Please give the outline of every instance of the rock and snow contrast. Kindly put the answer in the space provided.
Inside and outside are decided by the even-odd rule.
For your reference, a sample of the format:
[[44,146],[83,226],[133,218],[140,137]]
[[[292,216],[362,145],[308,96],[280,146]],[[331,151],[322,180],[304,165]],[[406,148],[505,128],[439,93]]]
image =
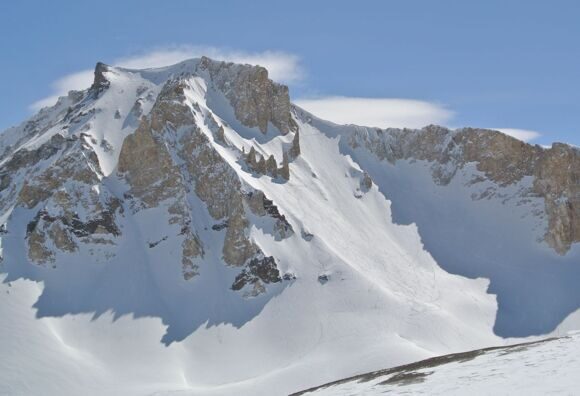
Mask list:
[[214,61],[204,57],[157,69],[131,70],[96,64],[94,84],[86,91],[73,91],[27,121],[0,134],[0,319],[0,394],[100,394],[283,395],[342,378],[446,354],[520,342],[522,337],[560,334],[580,327],[580,287],[580,150],[560,143],[547,148],[532,146],[495,131],[429,126],[420,130],[381,129],[328,123],[291,104],[287,87],[271,81],[265,68]]
[[580,332],[564,337],[502,347],[495,347],[437,357],[406,365],[359,375],[302,392],[296,393],[291,396],[310,395],[314,396],[379,395],[389,394],[406,395],[438,395],[461,394],[481,395],[502,394],[542,395],[551,394],[571,395],[578,391],[578,371],[580,367]]

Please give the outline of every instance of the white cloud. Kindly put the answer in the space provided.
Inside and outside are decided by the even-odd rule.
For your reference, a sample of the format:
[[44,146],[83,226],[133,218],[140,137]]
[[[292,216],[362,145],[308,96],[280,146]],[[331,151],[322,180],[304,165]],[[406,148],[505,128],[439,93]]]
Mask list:
[[493,129],[502,132],[515,138],[523,141],[528,142],[537,138],[542,135],[538,132],[529,130],[509,128],[491,128]]
[[319,117],[340,124],[355,124],[375,127],[420,128],[430,124],[446,125],[455,113],[440,105],[424,101],[392,98],[371,98],[330,96],[312,99],[302,99],[295,101],[296,104]]
[[51,84],[53,94],[35,102],[30,107],[31,110],[37,111],[44,107],[53,105],[57,100],[59,96],[65,95],[71,90],[78,90],[87,88],[92,84],[93,78],[93,70],[84,70],[66,76],[59,79]]
[[[159,49],[133,56],[117,59],[110,63],[113,65],[128,68],[150,68],[168,66],[187,59],[199,57],[204,55],[217,60],[224,60],[239,63],[255,64],[263,66],[268,69],[270,78],[278,82],[289,83],[297,81],[303,78],[303,71],[299,63],[299,56],[279,51],[250,52],[222,49],[214,47],[190,46],[180,46],[168,49]],[[65,95],[71,90],[79,90],[88,88],[93,82],[93,69],[88,69],[64,76],[51,84],[53,93],[49,96],[37,101],[31,105],[30,109],[36,111],[43,107],[53,105],[59,96]]]
[[181,46],[170,49],[166,49],[156,50],[139,55],[119,59],[112,64],[114,65],[129,68],[149,68],[160,67],[174,64],[184,60],[204,56],[204,55],[217,60],[224,60],[239,63],[244,63],[264,66],[268,69],[270,78],[277,81],[287,83],[293,82],[299,80],[303,77],[303,71],[299,64],[299,57],[293,54],[279,51],[250,52],[222,49],[214,47],[192,46]]
[[[441,105],[425,101],[393,98],[372,98],[333,96],[295,100],[296,104],[319,117],[340,124],[353,124],[380,127],[419,128],[431,124],[447,125],[454,115],[452,111]],[[297,82],[305,76],[298,56],[280,51],[248,52],[201,46],[181,46],[155,50],[136,55],[117,59],[110,63],[116,66],[136,69],[161,67],[171,65],[187,59],[199,57],[204,55],[214,59],[242,63],[262,65],[268,69],[270,77],[274,80],[285,83]],[[67,95],[68,91],[86,89],[93,83],[93,69],[87,69],[64,76],[51,84],[52,94],[33,103],[29,108],[34,111],[54,104],[59,96]],[[526,142],[537,138],[542,135],[535,131],[511,128],[492,128]]]

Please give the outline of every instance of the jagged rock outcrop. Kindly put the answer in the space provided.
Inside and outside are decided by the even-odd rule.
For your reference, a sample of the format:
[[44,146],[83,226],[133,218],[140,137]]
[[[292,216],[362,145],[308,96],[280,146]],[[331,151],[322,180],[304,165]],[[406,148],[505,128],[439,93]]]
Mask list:
[[[74,91],[69,91],[68,95],[60,98],[54,107],[41,109],[37,114],[17,127],[10,128],[3,133],[3,137],[0,141],[0,161],[7,160],[23,150],[21,146],[26,142],[36,137],[39,137],[50,131],[58,125],[60,130],[64,130],[69,126],[79,119],[79,115],[78,110],[81,106],[81,102],[87,94],[86,92]],[[63,121],[66,121],[63,126]]]
[[121,204],[118,200],[113,199],[107,203],[107,208],[94,215],[94,217],[81,220],[76,212],[71,210],[72,205],[70,201],[71,197],[67,193],[58,192],[55,201],[60,205],[61,211],[56,211],[57,215],[51,215],[47,209],[40,210],[32,221],[28,223],[26,237],[29,249],[28,254],[32,261],[41,264],[55,261],[56,252],[48,248],[47,241],[51,241],[57,249],[63,252],[73,253],[79,249],[78,241],[89,244],[113,244],[110,238],[118,237],[121,233],[115,221],[115,215]]
[[283,179],[288,180],[290,179],[289,161],[288,154],[285,150],[283,156],[281,168],[278,171],[278,173]]
[[216,132],[216,137],[217,141],[221,143],[225,143],[225,132],[223,126],[219,126],[219,127]]
[[268,199],[262,191],[253,191],[246,194],[246,200],[251,211],[255,214],[262,217],[264,216],[268,216],[274,220],[274,223],[272,231],[274,235],[277,239],[283,239],[293,235],[294,231],[291,225],[283,214],[280,213],[278,207],[274,204],[272,200]]
[[265,168],[266,169],[266,173],[271,175],[272,177],[276,178],[278,174],[278,170],[277,163],[274,156],[270,155],[266,161]]
[[[222,252],[224,261],[231,266],[247,266],[253,258],[263,255],[260,249],[247,237],[249,224],[245,215],[241,183],[237,174],[215,149],[206,135],[197,124],[191,109],[186,104],[185,90],[189,89],[187,78],[177,78],[167,82],[161,91],[148,117],[143,120],[135,133],[126,138],[121,151],[118,169],[130,187],[128,194],[131,198],[137,198],[144,207],[158,207],[165,202],[171,215],[170,223],[178,223],[181,227],[180,235],[186,235],[183,246],[184,268],[197,269],[192,267],[193,259],[203,255],[203,248],[192,226],[191,211],[187,198],[188,194],[194,194],[206,204],[209,214],[224,225],[213,229],[217,231],[225,229],[225,237]],[[253,283],[257,291],[263,291],[262,280],[256,278]]]
[[300,141],[299,132],[298,129],[295,133],[293,138],[291,147],[289,151],[289,155],[292,160],[296,158],[300,155],[301,151],[300,146]]
[[580,151],[565,144],[555,144],[549,149],[543,151],[534,170],[534,191],[544,198],[549,219],[548,232],[546,236],[548,243],[552,246],[561,254],[569,250],[572,244],[580,241]]
[[526,143],[497,131],[468,128],[453,131],[443,127],[431,125],[420,130],[402,129],[385,129],[356,128],[350,136],[349,143],[352,148],[363,146],[379,158],[393,163],[399,160],[423,160],[431,163],[432,174],[435,182],[444,185],[448,184],[455,175],[457,171],[469,163],[475,163],[479,172],[502,188],[517,182],[528,176],[534,178],[530,194],[543,197],[545,201],[545,210],[548,216],[548,228],[545,235],[546,242],[560,254],[565,254],[574,242],[580,242],[580,150],[567,145],[556,143],[550,148],[544,148]]
[[241,290],[250,284],[251,288],[248,292],[248,296],[255,296],[265,291],[264,284],[275,283],[283,281],[280,274],[273,257],[256,257],[251,260],[246,267],[236,278],[232,286],[232,290]]
[[103,63],[99,62],[96,65],[94,72],[94,80],[92,85],[91,90],[97,94],[108,88],[110,84],[109,80],[106,78],[105,73],[109,71],[109,66]]
[[[121,203],[105,189],[95,189],[102,177],[98,158],[82,136],[80,139],[66,139],[57,133],[50,140],[34,150],[21,150],[10,159],[3,169],[14,171],[21,183],[14,183],[4,202],[8,202],[15,196],[15,205],[35,210],[36,214],[27,227],[26,238],[29,258],[35,263],[42,264],[55,261],[58,252],[71,253],[77,251],[80,243],[89,244],[113,244],[114,239],[122,233],[114,218],[122,213]],[[32,166],[42,161],[51,163],[40,172]],[[28,172],[24,178],[22,172],[27,169]]]
[[[139,198],[140,205],[144,208],[158,206],[160,202],[173,197],[181,198],[186,194],[180,179],[180,174],[177,167],[173,163],[169,152],[153,129],[149,120],[143,120],[136,132],[125,139],[119,158],[118,171],[125,176],[130,187],[127,196]],[[138,206],[135,210],[139,210]]]
[[[202,255],[203,249],[194,231],[190,227],[191,220],[186,202],[187,191],[178,166],[173,162],[170,152],[164,144],[163,130],[165,122],[169,122],[186,124],[192,122],[192,117],[184,112],[181,118],[171,111],[171,92],[166,92],[158,100],[151,113],[151,117],[143,119],[135,133],[126,138],[121,149],[118,165],[118,170],[126,179],[130,189],[126,194],[127,198],[133,199],[133,210],[156,207],[165,202],[169,216],[168,223],[179,225],[179,237],[183,238],[182,245],[182,266],[184,278],[190,279],[198,273],[198,267],[194,263],[194,259]],[[167,89],[178,89],[173,86]]]
[[223,91],[234,109],[236,117],[243,125],[250,127],[258,127],[262,133],[266,133],[270,122],[283,134],[298,129],[290,114],[290,103],[288,87],[274,82],[268,78],[268,71],[260,66],[239,65],[225,62],[217,62],[202,56],[199,66],[200,70],[207,70],[216,86]]
[[23,194],[21,200],[33,206],[43,197],[34,195],[43,193],[30,187],[27,192],[23,192],[19,189],[23,187],[13,181],[20,175],[29,173],[31,168],[42,161],[47,160],[63,149],[68,142],[61,134],[55,134],[49,141],[41,145],[37,149],[29,150],[24,148],[18,151],[10,158],[6,161],[0,169],[0,205],[8,205],[14,202],[19,194]]
[[254,147],[252,146],[246,155],[244,152],[242,157],[250,171],[258,175],[268,175],[276,179],[279,175],[288,180],[289,178],[289,162],[287,153],[283,153],[283,160],[280,168],[279,169],[274,155],[270,155],[267,160],[263,155],[257,153]]
[[371,189],[373,183],[372,179],[368,173],[367,172],[363,172],[363,175],[361,179],[359,184],[360,186],[360,190],[364,192],[366,192]]

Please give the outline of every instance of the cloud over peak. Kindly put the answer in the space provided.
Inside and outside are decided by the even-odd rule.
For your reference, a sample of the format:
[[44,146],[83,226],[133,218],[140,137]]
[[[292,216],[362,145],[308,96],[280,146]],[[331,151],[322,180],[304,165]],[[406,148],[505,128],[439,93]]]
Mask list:
[[311,99],[301,99],[294,101],[297,105],[321,118],[340,124],[353,124],[385,128],[389,127],[402,128],[420,128],[430,124],[446,125],[454,115],[452,111],[441,105],[425,101],[394,98],[367,98],[361,97],[328,96]]
[[[180,46],[168,48],[158,49],[132,56],[117,59],[110,63],[115,66],[137,69],[153,68],[172,65],[187,59],[197,58],[205,55],[214,59],[246,64],[261,65],[268,70],[270,78],[276,81],[284,83],[290,83],[298,81],[303,78],[304,73],[298,56],[280,51],[247,52],[243,51],[223,49],[215,47],[203,46]],[[71,90],[80,90],[88,88],[92,84],[93,76],[93,69],[86,69],[62,77],[51,83],[52,94],[29,105],[31,110],[37,111],[43,107],[54,105],[59,97],[65,95]]]
[[[321,118],[340,124],[353,124],[385,128],[420,128],[430,124],[448,126],[456,114],[446,106],[428,101],[396,98],[381,98],[334,96],[325,96],[300,99],[293,101],[299,106]],[[273,51],[252,52],[207,46],[195,46],[186,45],[154,49],[146,52],[113,60],[110,65],[134,69],[156,68],[175,64],[187,59],[207,56],[213,59],[264,66],[268,71],[271,79],[288,84],[299,82],[304,78],[305,73],[300,63],[300,59],[297,55],[281,51]],[[71,90],[81,90],[89,87],[93,80],[93,69],[86,69],[62,77],[50,84],[52,93],[29,106],[34,112],[44,107],[53,105],[59,97],[65,95]],[[536,131],[512,128],[494,128],[494,129],[526,142],[536,139],[542,135]]]

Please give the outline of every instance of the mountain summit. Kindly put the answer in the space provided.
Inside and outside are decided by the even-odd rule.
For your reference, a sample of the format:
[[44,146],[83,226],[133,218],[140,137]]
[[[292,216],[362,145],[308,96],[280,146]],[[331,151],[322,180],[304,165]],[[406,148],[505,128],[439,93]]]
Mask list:
[[[263,67],[222,62],[203,57],[163,68],[134,70],[96,64],[93,86],[83,91],[73,91],[27,121],[0,134],[0,213],[3,280],[0,307],[0,317],[12,319],[1,331],[0,393],[19,393],[23,382],[34,383],[31,393],[98,394],[109,388],[122,395],[177,391],[207,394],[284,394],[354,374],[452,352],[505,343],[503,338],[549,334],[580,307],[580,293],[576,281],[580,275],[580,150],[561,143],[542,149],[494,131],[468,128],[453,130],[431,125],[419,130],[342,126],[324,121],[292,104],[287,87],[272,81]],[[12,367],[27,367],[16,374]]]

